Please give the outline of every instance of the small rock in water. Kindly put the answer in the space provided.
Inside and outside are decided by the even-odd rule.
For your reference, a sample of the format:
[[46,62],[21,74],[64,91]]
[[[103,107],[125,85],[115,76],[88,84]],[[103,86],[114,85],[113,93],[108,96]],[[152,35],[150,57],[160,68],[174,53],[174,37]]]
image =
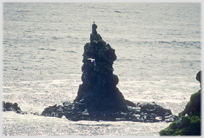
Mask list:
[[27,113],[22,111],[18,105],[19,104],[15,103],[14,104],[10,102],[4,102],[3,100],[3,111],[13,111],[17,113],[23,114],[27,114]]

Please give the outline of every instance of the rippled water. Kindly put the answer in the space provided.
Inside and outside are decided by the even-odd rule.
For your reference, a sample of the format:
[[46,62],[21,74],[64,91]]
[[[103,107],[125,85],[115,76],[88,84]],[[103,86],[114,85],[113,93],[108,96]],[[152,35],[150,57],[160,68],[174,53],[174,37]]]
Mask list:
[[[10,102],[17,102],[23,111],[41,113],[45,107],[57,104],[61,104],[65,101],[72,101],[76,97],[79,84],[81,84],[81,72],[83,47],[89,40],[92,22],[95,21],[98,26],[97,30],[104,40],[112,46],[116,51],[117,59],[114,63],[114,72],[119,78],[119,83],[117,86],[123,94],[125,98],[136,103],[145,101],[150,102],[154,101],[158,104],[166,108],[171,109],[175,115],[182,111],[189,100],[191,94],[196,92],[200,89],[200,85],[195,79],[195,75],[201,68],[201,43],[200,4],[196,3],[3,3],[3,15],[4,19],[3,30],[3,100]],[[45,136],[60,135],[71,135],[96,136],[100,135],[119,136],[123,135],[148,136],[159,135],[159,131],[170,124],[164,122],[160,123],[116,122],[102,121],[98,122],[92,121],[83,121],[73,122],[61,117],[61,119],[48,117],[35,116],[31,114],[21,115],[11,112],[3,112],[3,136],[16,136],[41,135]]]

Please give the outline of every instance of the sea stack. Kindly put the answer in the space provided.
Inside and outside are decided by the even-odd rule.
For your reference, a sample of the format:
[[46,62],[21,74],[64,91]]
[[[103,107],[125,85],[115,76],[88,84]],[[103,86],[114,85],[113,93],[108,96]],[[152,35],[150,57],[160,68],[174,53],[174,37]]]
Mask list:
[[178,118],[173,115],[169,109],[166,109],[158,105],[154,102],[148,103],[138,103],[136,104],[128,100],[126,100],[122,94],[116,86],[119,81],[118,76],[113,74],[113,63],[117,58],[114,49],[102,39],[102,37],[96,32],[97,26],[94,22],[92,28],[92,32],[90,35],[90,42],[85,44],[83,56],[82,75],[81,79],[83,83],[79,85],[77,95],[73,102],[64,102],[63,105],[56,105],[45,108],[41,115],[45,116],[60,117],[64,116],[68,119],[73,121],[84,120],[92,120],[99,121],[97,120],[116,121],[129,121],[146,122],[173,121]]
[[80,109],[84,108],[85,109],[90,113],[91,112],[106,111],[112,112],[113,110],[114,112],[121,111],[127,111],[127,106],[124,97],[117,87],[115,86],[118,84],[119,80],[117,76],[113,74],[114,69],[112,68],[113,63],[117,58],[115,54],[115,50],[111,48],[111,46],[104,41],[101,36],[97,33],[96,28],[97,30],[97,25],[93,22],[92,28],[92,32],[90,35],[90,42],[85,44],[84,48],[83,59],[82,71],[83,73],[81,78],[83,83],[80,85],[78,91],[77,96],[74,101],[75,106],[78,102],[78,105],[80,105]]

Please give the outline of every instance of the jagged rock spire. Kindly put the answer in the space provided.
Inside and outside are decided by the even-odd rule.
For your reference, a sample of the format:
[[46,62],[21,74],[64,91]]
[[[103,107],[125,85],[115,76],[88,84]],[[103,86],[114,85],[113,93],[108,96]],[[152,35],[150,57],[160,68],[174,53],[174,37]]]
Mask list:
[[96,28],[97,30],[97,25],[96,25],[94,20],[92,27],[92,34],[97,34]]
[[[116,86],[119,81],[118,76],[113,74],[113,63],[116,59],[115,50],[111,48],[111,46],[104,41],[100,35],[96,32],[97,26],[94,21],[92,27],[92,32],[90,36],[90,43],[86,43],[84,47],[82,71],[82,76],[81,78],[83,83],[79,85],[78,93],[73,103],[65,102],[62,106],[58,106],[54,105],[47,108],[41,114],[45,116],[50,116],[61,117],[65,115],[67,119],[74,120],[74,121],[81,120],[110,120],[117,121],[115,120],[128,121],[138,121],[142,122],[147,121],[155,122],[159,121],[154,118],[157,116],[161,116],[163,121],[166,118],[163,116],[168,116],[172,113],[169,109],[164,109],[154,103],[146,104],[138,104],[136,105],[142,109],[139,111],[135,108],[136,104],[130,101],[126,100],[122,94]],[[139,117],[134,116],[137,114]]]
[[122,94],[116,86],[117,85],[119,80],[117,76],[113,74],[113,66],[112,68],[113,63],[116,59],[115,50],[111,48],[111,46],[104,41],[101,36],[97,33],[96,28],[97,30],[97,24],[96,26],[95,21],[92,26],[92,32],[90,36],[90,43],[85,44],[84,49],[83,57],[83,61],[82,72],[83,72],[82,77],[83,84],[79,86],[78,94],[75,100],[73,101],[78,102],[82,99],[88,109],[93,110],[91,109],[98,110],[118,110],[123,111],[127,109],[126,105],[124,102],[124,98]]

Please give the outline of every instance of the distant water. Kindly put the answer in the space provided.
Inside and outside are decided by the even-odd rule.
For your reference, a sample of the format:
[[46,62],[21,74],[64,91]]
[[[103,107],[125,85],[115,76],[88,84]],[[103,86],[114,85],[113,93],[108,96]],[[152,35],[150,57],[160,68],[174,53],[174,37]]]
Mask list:
[[[164,107],[172,110],[173,114],[177,114],[183,110],[191,95],[199,90],[200,86],[195,77],[196,73],[201,69],[201,4],[197,3],[3,3],[3,96],[3,100],[9,102],[17,102],[23,111],[41,113],[44,108],[56,104],[61,104],[65,101],[72,101],[76,97],[79,84],[81,84],[81,73],[83,47],[89,40],[93,20],[98,26],[98,32],[106,42],[110,44],[116,51],[117,59],[114,63],[114,72],[119,78],[119,83],[117,86],[123,94],[125,98],[134,102],[155,102]],[[80,121],[76,122],[70,121],[64,118],[58,118],[35,116],[31,114],[21,115],[11,112],[3,112],[3,136],[64,136],[68,135],[77,136],[97,136],[101,135],[116,136],[158,136],[160,131],[170,124],[165,122],[155,123],[121,122],[101,121],[97,122],[93,121]]]

